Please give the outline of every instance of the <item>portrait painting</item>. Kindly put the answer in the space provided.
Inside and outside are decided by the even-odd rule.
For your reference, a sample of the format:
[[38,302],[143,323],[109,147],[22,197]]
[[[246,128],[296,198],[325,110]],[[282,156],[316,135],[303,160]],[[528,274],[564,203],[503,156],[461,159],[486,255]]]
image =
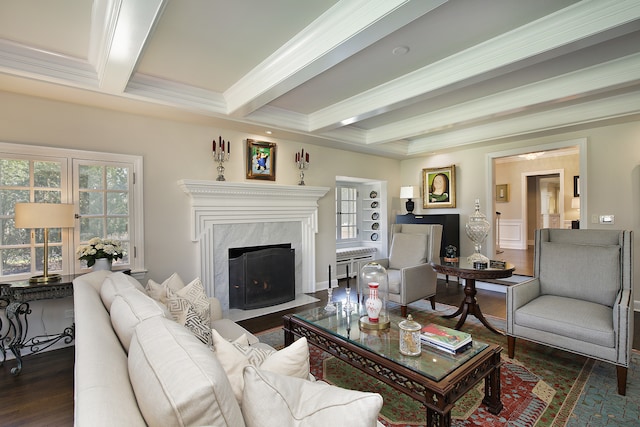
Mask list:
[[247,139],[247,168],[246,179],[258,179],[275,181],[276,177],[275,173],[276,157],[276,144],[271,142],[257,141],[251,139]]
[[456,208],[455,178],[455,164],[450,166],[437,168],[427,168],[423,169],[423,208]]

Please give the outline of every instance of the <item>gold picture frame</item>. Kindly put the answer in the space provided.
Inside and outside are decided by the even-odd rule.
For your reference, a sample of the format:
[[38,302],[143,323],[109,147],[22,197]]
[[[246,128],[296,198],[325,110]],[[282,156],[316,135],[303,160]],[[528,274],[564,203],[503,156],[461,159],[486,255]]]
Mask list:
[[498,184],[500,185],[496,185],[495,194],[495,198],[496,202],[509,202],[509,185],[507,184]]
[[425,168],[422,170],[423,174],[423,208],[427,209],[434,208],[456,208],[456,192],[455,169],[455,164],[450,166],[435,168]]
[[271,142],[259,141],[251,139],[247,139],[247,162],[246,179],[255,179],[276,181],[276,144]]

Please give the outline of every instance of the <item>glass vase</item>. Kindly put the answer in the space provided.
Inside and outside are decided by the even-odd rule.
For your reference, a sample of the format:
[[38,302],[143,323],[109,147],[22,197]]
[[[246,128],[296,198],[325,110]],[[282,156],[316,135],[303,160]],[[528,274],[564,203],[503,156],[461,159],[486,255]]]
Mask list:
[[489,264],[489,259],[481,253],[482,244],[487,237],[491,227],[484,214],[480,212],[480,204],[479,199],[475,199],[475,212],[470,216],[466,225],[466,234],[474,244],[474,253],[467,258],[468,262],[475,265],[476,263],[485,264]]

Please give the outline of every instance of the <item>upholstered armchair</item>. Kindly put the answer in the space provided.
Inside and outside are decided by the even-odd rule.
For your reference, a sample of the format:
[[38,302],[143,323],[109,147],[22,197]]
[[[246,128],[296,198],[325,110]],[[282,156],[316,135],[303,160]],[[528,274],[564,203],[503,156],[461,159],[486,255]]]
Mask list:
[[[392,237],[389,258],[373,260],[387,269],[389,290],[389,300],[400,304],[402,317],[407,315],[407,305],[412,302],[427,298],[430,298],[432,308],[435,309],[435,299],[437,279],[437,275],[429,263],[439,256],[442,234],[442,224],[394,224],[391,228]],[[361,282],[360,274],[358,274],[358,294],[361,295],[367,285]],[[368,262],[361,262],[359,271]]]
[[514,358],[516,337],[611,363],[616,366],[618,393],[625,396],[627,372],[630,361],[633,338],[633,237],[631,231],[606,230],[542,229],[535,232],[534,278],[507,288],[507,318],[508,356]]

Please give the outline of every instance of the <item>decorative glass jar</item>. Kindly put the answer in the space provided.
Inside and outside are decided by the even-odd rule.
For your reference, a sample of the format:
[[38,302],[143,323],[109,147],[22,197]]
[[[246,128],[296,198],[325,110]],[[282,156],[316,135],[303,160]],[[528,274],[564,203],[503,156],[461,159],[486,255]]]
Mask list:
[[475,199],[475,212],[471,214],[466,225],[466,234],[474,244],[474,253],[466,259],[476,268],[486,268],[489,262],[488,258],[480,252],[483,243],[487,237],[491,227],[484,214],[480,212],[480,204],[479,199]]
[[420,336],[422,325],[412,319],[412,316],[409,314],[406,320],[399,323],[399,350],[401,354],[409,356],[417,356],[421,354],[421,343]]
[[366,329],[387,329],[390,325],[389,313],[387,308],[388,296],[388,277],[386,269],[377,262],[369,262],[362,267],[360,274],[361,284],[366,288],[361,290],[365,293],[368,288],[369,295],[365,303],[365,307],[367,310],[367,315],[360,317],[360,327]]

